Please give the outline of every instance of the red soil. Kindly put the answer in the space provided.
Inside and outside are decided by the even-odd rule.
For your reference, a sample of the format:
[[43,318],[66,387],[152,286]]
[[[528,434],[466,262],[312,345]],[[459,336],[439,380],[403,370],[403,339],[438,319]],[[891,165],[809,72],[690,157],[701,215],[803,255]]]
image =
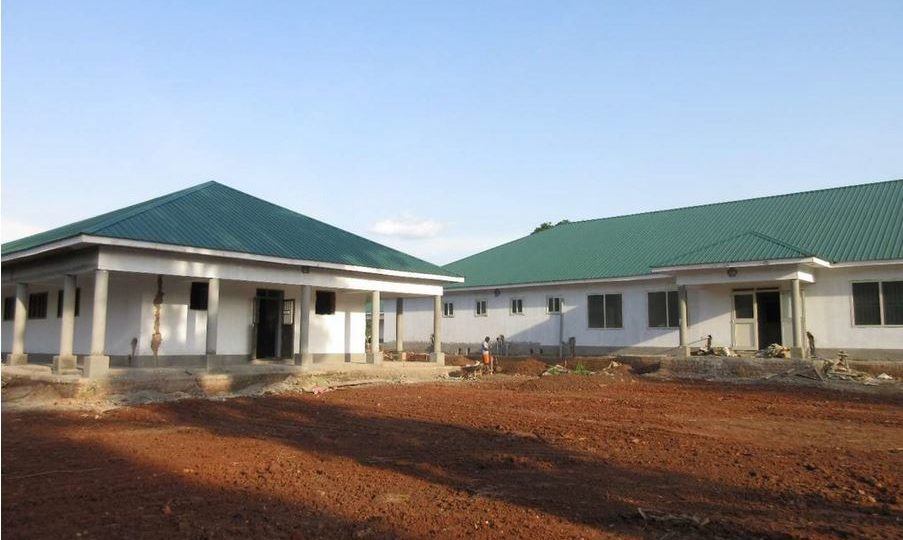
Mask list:
[[[670,537],[900,537],[903,525],[903,404],[898,398],[842,394],[801,387],[735,386],[633,379],[601,383],[592,376],[543,377],[557,389],[531,389],[523,378],[493,377],[479,382],[370,387],[313,395],[283,395],[215,401],[184,401],[115,410],[101,415],[69,412],[4,412],[2,437],[2,532],[7,538],[108,537],[403,537]],[[655,521],[656,512],[685,517]]]

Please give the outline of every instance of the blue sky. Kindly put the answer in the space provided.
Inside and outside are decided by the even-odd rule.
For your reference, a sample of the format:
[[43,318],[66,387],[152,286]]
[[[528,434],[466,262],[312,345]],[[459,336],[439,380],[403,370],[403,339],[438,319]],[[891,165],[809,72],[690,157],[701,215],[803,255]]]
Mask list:
[[440,264],[529,233],[539,222],[582,219],[903,177],[903,1],[731,2],[171,2],[6,0],[2,20],[2,234],[6,241],[213,179]]

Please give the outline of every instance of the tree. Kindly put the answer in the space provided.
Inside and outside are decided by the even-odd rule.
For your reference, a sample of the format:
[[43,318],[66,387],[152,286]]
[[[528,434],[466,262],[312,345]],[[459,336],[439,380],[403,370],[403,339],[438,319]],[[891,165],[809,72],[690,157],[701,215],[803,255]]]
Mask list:
[[551,222],[544,222],[534,229],[531,234],[535,234],[552,228],[559,225],[570,223],[570,220],[565,219],[554,224]]

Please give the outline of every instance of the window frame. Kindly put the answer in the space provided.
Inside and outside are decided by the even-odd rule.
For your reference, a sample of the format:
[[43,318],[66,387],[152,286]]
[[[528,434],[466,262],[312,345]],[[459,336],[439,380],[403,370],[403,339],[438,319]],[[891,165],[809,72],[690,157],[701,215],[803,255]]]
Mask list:
[[[624,317],[624,292],[590,292],[586,294],[587,301],[586,304],[586,327],[590,330],[621,330],[626,329]],[[602,303],[602,327],[594,327],[590,325],[590,303],[589,298],[593,296],[600,296],[603,298]],[[620,326],[609,326],[607,314],[608,308],[608,296],[620,296]]]
[[[336,314],[337,298],[336,291],[324,290],[314,290],[314,315],[321,316],[328,316]],[[329,305],[322,311],[320,310],[321,304],[319,300],[321,293],[324,298],[330,298]]]
[[[475,301],[475,317],[488,317],[488,300],[484,298],[476,298]],[[480,311],[480,303],[483,309],[482,314]]]
[[[860,280],[851,280],[849,288],[850,308],[850,316],[851,326],[855,328],[903,328],[903,324],[886,324],[885,310],[884,289],[883,283],[888,282],[901,282],[901,279],[864,279]],[[879,324],[857,324],[855,314],[855,297],[853,291],[854,284],[877,284],[879,306]]]
[[[26,320],[46,320],[49,307],[49,291],[45,291],[41,292],[29,293],[26,309]],[[43,316],[32,315],[32,298],[37,298],[42,296],[44,297]]]
[[2,321],[13,321],[15,317],[16,301],[16,296],[8,296],[3,298],[2,315]]
[[[680,328],[680,293],[678,289],[666,289],[660,290],[650,290],[646,291],[647,299],[647,328],[654,330],[664,330],[668,331]],[[665,294],[665,320],[666,324],[663,326],[655,326],[651,325],[649,298],[651,294]],[[672,324],[670,318],[671,310],[670,299],[672,294],[676,295],[677,309],[677,320]]]
[[442,314],[443,318],[454,318],[454,301],[443,301],[442,306]]
[[[546,313],[550,315],[559,315],[563,312],[564,302],[564,297],[550,295],[546,297]],[[549,309],[550,303],[554,300],[558,300],[558,309],[554,311]]]
[[[510,297],[509,302],[509,315],[516,316],[524,316],[524,304],[523,297]],[[519,311],[514,311],[515,302],[518,302]]]

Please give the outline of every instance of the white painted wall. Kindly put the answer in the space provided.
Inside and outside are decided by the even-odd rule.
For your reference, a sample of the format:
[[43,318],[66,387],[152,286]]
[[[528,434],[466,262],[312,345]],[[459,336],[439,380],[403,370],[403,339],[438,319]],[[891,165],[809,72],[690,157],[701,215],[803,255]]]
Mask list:
[[[558,342],[558,316],[546,313],[546,299],[550,296],[564,297],[564,338],[575,337],[578,346],[671,348],[679,345],[677,328],[652,328],[648,327],[647,292],[676,289],[676,284],[650,280],[559,286],[503,289],[497,298],[491,290],[476,292],[446,292],[442,300],[455,302],[455,316],[443,318],[443,343],[455,348],[461,344],[477,344],[487,335],[493,338],[503,333],[509,342],[531,343],[554,349]],[[814,271],[815,283],[804,283],[806,328],[815,335],[818,347],[858,349],[903,349],[903,327],[857,327],[853,325],[851,283],[855,280],[903,280],[903,265],[849,268],[821,268]],[[696,285],[688,287],[689,331],[688,339],[692,342],[711,334],[715,345],[731,345],[731,294],[734,289],[751,284]],[[622,293],[624,327],[620,329],[589,329],[587,317],[587,295],[601,293]],[[431,298],[405,299],[405,342],[428,342],[432,331],[433,304]],[[789,280],[761,282],[761,286],[780,286],[783,293],[782,308],[787,324],[784,331],[784,343],[789,346],[792,338],[789,328]],[[385,340],[388,348],[394,347],[395,325],[395,299],[383,301],[386,324]],[[510,299],[516,297],[523,298],[524,315],[509,314]],[[475,316],[475,303],[478,298],[487,300],[488,316]]]
[[848,268],[821,269],[816,272],[816,282],[804,286],[807,326],[816,338],[816,346],[828,348],[903,349],[903,327],[897,326],[872,327],[854,326],[852,296],[852,281],[887,280],[903,280],[903,265]]
[[[153,355],[150,345],[153,333],[154,313],[153,299],[156,293],[156,276],[111,273],[110,278],[106,346],[107,354],[121,356],[132,354],[132,340],[137,339],[136,355],[141,356]],[[159,351],[160,356],[204,355],[206,346],[206,311],[189,310],[191,279],[168,276],[163,279],[164,300],[161,310],[161,332],[164,338]],[[283,290],[286,299],[293,299],[300,306],[301,287],[227,281],[221,281],[220,310],[217,353],[223,355],[242,355],[250,353],[252,341],[253,301],[257,288]],[[369,293],[337,291],[335,315],[316,315],[313,302],[311,306],[311,353],[365,353],[365,302]],[[28,320],[26,327],[26,352],[34,354],[56,354],[59,346],[60,319],[56,317],[57,292],[63,285],[35,284],[30,286],[30,292],[48,292],[48,318],[39,320]],[[93,274],[78,275],[77,284],[81,291],[80,315],[75,319],[75,353],[82,356],[90,352],[91,317],[93,294]],[[11,350],[12,321],[2,321],[2,352]],[[14,286],[3,286],[3,297],[16,295]],[[293,347],[297,353],[299,343],[296,337]],[[300,323],[300,317],[295,316],[296,329]]]

